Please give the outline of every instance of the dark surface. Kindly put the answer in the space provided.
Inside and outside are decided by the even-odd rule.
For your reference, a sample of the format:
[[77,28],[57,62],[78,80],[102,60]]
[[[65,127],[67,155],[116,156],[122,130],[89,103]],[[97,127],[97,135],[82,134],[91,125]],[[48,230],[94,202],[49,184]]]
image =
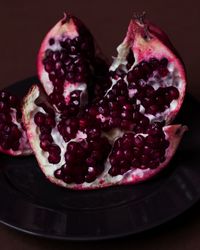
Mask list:
[[[200,19],[199,12],[200,6],[200,2],[196,0],[191,1],[183,0],[175,0],[161,1],[157,0],[147,1],[143,0],[137,1],[130,0],[108,1],[75,0],[39,1],[31,1],[20,0],[16,1],[1,1],[0,7],[0,23],[1,29],[0,50],[1,54],[0,59],[0,66],[1,70],[0,79],[0,84],[1,88],[28,76],[36,74],[36,56],[41,41],[44,35],[47,31],[61,16],[62,10],[69,10],[76,14],[88,25],[100,44],[103,50],[110,57],[115,54],[115,49],[123,37],[128,23],[133,13],[136,12],[146,10],[150,19],[161,26],[169,35],[176,48],[178,49],[186,65],[188,73],[188,90],[200,101],[199,73],[199,54],[200,34],[199,29]],[[200,239],[199,235],[200,229],[200,203],[198,203],[181,216],[167,224],[145,233],[116,240],[92,243],[77,243],[61,242],[36,238],[10,229],[0,224],[0,235],[1,249],[10,250],[30,250],[35,249],[39,250],[86,249],[134,249],[163,250],[170,249],[195,250],[200,249]],[[195,107],[188,106],[184,116],[190,128],[188,135],[190,139],[187,144],[184,144],[188,160],[193,158],[188,151],[200,151],[200,141],[196,134],[192,133],[191,128],[198,129],[200,117],[194,113]],[[0,200],[0,206],[4,206],[4,201]]]
[[[22,231],[47,238],[70,240],[84,240],[110,239],[133,234],[140,233],[160,225],[176,217],[184,212],[199,200],[200,196],[200,178],[199,157],[197,149],[200,144],[200,134],[199,129],[200,123],[198,120],[194,123],[195,118],[200,116],[200,104],[188,95],[183,106],[176,123],[182,122],[191,128],[184,138],[173,160],[170,164],[168,168],[156,177],[149,181],[135,185],[112,187],[100,190],[84,191],[76,191],[64,189],[51,184],[44,176],[37,166],[37,162],[33,156],[29,157],[12,158],[1,154],[0,192],[0,199],[4,202],[0,209],[0,221],[5,224]],[[24,95],[36,78],[30,78],[10,86],[8,90],[19,95]],[[184,115],[187,111],[189,106],[193,111],[188,117]],[[20,85],[23,89],[21,90],[16,87]]]

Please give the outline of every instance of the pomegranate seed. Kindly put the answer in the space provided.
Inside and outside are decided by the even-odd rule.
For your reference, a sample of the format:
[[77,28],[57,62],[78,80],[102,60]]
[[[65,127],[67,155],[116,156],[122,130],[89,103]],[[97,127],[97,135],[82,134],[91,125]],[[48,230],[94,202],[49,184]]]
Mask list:
[[121,150],[117,150],[115,154],[115,156],[117,160],[121,160],[124,156],[122,151]]
[[68,165],[70,166],[74,166],[79,160],[80,159],[77,159],[75,155],[71,153],[68,152],[68,150],[65,154],[65,159]]
[[126,160],[130,160],[132,157],[132,152],[129,150],[125,150],[124,152],[124,156]]
[[48,157],[48,159],[49,163],[54,164],[58,164],[59,163],[61,158],[60,159],[60,155],[52,154],[51,153]]
[[52,145],[50,146],[48,151],[51,156],[51,154],[54,155],[60,155],[61,151],[60,147],[57,145]]
[[4,100],[2,101],[7,102],[8,98],[9,98],[9,94],[8,93],[4,91],[0,91],[0,100]]
[[40,142],[40,146],[44,151],[48,151],[50,144],[51,143],[47,140],[43,140]]
[[148,97],[152,97],[155,91],[153,87],[148,85],[145,87],[145,95]]
[[149,62],[143,61],[140,63],[142,73],[142,77],[144,80],[148,80],[146,79],[151,75],[152,71],[150,65],[147,63]]
[[51,134],[51,128],[46,126],[41,126],[40,129],[41,134]]
[[134,139],[134,144],[135,146],[140,148],[141,147],[145,144],[144,143],[145,138],[141,135],[137,135]]
[[6,115],[4,113],[0,113],[0,121],[2,122],[6,122]]
[[160,65],[163,67],[167,67],[168,63],[168,59],[166,58],[162,58],[160,61]]
[[10,107],[15,108],[19,105],[18,100],[18,98],[16,96],[10,95],[8,99],[8,100]]
[[54,176],[58,179],[62,179],[63,178],[63,174],[61,169],[57,169],[54,173]]
[[151,65],[152,70],[157,70],[159,66],[159,61],[155,58],[151,58],[149,61],[150,67]]
[[141,166],[141,164],[139,160],[134,158],[131,162],[131,166],[133,166],[130,168],[137,168]]
[[94,169],[90,172],[88,172],[88,173],[85,177],[85,181],[89,183],[93,182],[96,178],[97,177],[97,173],[95,169],[93,168],[90,169]]
[[84,182],[85,181],[85,177],[82,175],[77,175],[75,176],[74,177],[74,182],[78,184],[80,184]]
[[171,100],[176,99],[180,98],[179,97],[179,91],[176,89],[178,88],[176,88],[172,86],[173,87],[169,87],[168,90],[167,90],[171,99]]
[[154,161],[150,161],[148,165],[149,168],[154,169],[158,167],[159,166],[159,162]]
[[135,82],[137,82],[137,78],[134,73],[133,71],[129,71],[127,75],[127,80],[129,84]]
[[54,117],[50,116],[47,116],[45,120],[45,125],[51,127],[51,128],[55,127],[56,124],[55,123]]
[[63,181],[67,183],[68,184],[70,184],[74,182],[73,177],[71,176],[64,176],[63,179]]
[[49,44],[50,46],[54,44],[55,43],[55,39],[54,38],[50,38],[49,40]]
[[158,112],[159,108],[157,105],[154,104],[152,105],[148,108],[147,108],[146,112],[150,114],[154,115]]
[[119,174],[119,170],[115,167],[111,167],[108,172],[111,176],[117,176]]
[[169,72],[167,68],[160,66],[162,67],[159,67],[158,71],[161,76],[162,77],[163,77],[167,76]]
[[132,69],[134,75],[136,79],[141,79],[142,75],[142,69],[140,65],[138,65],[134,67],[133,70]]
[[5,103],[1,101],[0,102],[0,112],[6,112],[6,110],[7,108]]
[[46,141],[46,140],[50,142],[53,142],[53,139],[51,135],[49,134],[40,134],[39,138],[40,138],[41,141],[44,141],[42,140]]
[[100,136],[101,134],[101,130],[97,128],[93,128],[89,130],[88,134],[89,138],[95,138]]
[[69,142],[67,146],[67,147],[68,152],[72,152],[70,153],[75,152],[76,152],[77,148],[77,143],[75,142]]
[[141,155],[140,160],[141,164],[146,165],[147,165],[149,161],[149,157],[146,155]]
[[44,114],[40,112],[37,112],[34,117],[34,121],[37,126],[41,126],[45,124],[45,118],[46,118]]
[[90,157],[89,156],[86,160],[86,164],[89,166],[94,167],[96,163],[96,160],[94,158]]
[[13,124],[11,128],[11,137],[12,135],[13,139],[17,139],[16,140],[20,138],[22,136],[22,132],[18,129],[17,125]]

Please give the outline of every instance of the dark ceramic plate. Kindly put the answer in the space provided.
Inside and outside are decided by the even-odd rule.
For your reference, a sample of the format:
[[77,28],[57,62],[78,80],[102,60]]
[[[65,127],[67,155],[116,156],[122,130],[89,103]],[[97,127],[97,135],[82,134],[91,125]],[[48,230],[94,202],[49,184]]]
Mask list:
[[[34,157],[13,158],[1,154],[0,191],[0,222],[18,230],[34,235],[49,238],[68,240],[95,240],[115,238],[145,231],[162,224],[176,217],[192,206],[200,197],[200,167],[199,163],[200,145],[200,104],[191,97],[187,96],[183,107],[176,121],[188,125],[189,129],[168,169],[164,170],[160,175],[149,181],[135,185],[112,187],[100,190],[88,191],[78,191],[68,190],[56,186],[48,182],[41,172]],[[35,78],[31,78],[13,85],[7,89],[15,93],[24,94],[32,83],[38,80]]]

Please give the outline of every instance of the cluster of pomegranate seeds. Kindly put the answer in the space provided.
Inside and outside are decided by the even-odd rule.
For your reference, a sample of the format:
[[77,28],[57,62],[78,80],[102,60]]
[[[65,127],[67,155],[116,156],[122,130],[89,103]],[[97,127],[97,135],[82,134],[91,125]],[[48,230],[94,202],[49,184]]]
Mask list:
[[89,183],[93,181],[103,172],[104,168],[104,163],[107,158],[111,148],[111,146],[108,141],[106,137],[100,137],[97,139],[90,139],[84,140],[78,143],[73,141],[69,142],[67,146],[67,151],[66,149],[65,157],[66,163],[60,168],[56,170],[54,174],[56,178],[61,179],[65,182],[69,184],[71,183],[75,183],[79,184],[85,182]]
[[40,111],[35,114],[34,119],[35,124],[39,127],[40,131],[40,135],[39,137],[40,141],[40,145],[41,149],[48,152],[49,153],[48,160],[50,163],[55,164],[59,163],[61,158],[61,151],[60,147],[56,144],[54,142],[51,134],[52,130],[56,125],[55,119],[55,115],[54,114],[50,109],[44,108],[46,112],[49,111],[49,113],[43,114],[45,113],[41,112]]
[[120,138],[115,141],[114,146],[112,152],[109,157],[111,167],[108,173],[113,176],[122,175],[126,172],[132,169],[140,168],[141,169],[145,169],[149,168],[153,169],[159,166],[163,162],[165,161],[165,149],[169,147],[169,142],[165,139],[165,135],[162,129],[162,124],[156,123],[150,126],[148,130],[148,134],[135,134],[130,132],[126,133]]
[[[81,105],[81,98],[82,92],[79,90],[75,90],[71,92],[69,96],[69,101],[67,106],[65,105],[63,105],[62,116],[65,117],[73,117],[77,115],[80,111]],[[82,97],[85,98],[87,97]]]
[[16,119],[21,118],[20,104],[18,99],[16,96],[12,95],[7,92],[3,91],[0,91],[0,146],[5,150],[7,150],[11,149],[15,151],[19,149],[20,143],[20,139],[22,135],[22,133],[19,128],[17,124],[14,121],[12,117],[13,115]]
[[[128,73],[126,78],[125,72],[118,67],[116,71],[111,72],[112,77],[116,81],[101,100],[88,109],[88,114],[92,117],[97,118],[101,125],[101,128],[105,131],[118,127],[124,130],[134,130],[136,132],[145,132],[150,122],[150,121],[146,114],[157,115],[155,114],[163,112],[169,107],[171,102],[179,98],[179,92],[177,88],[173,86],[163,86],[156,89],[154,85],[158,83],[156,79],[152,80],[153,74],[156,75],[162,71],[168,72],[167,65],[168,65],[168,61],[165,57],[159,61],[153,57],[148,63],[144,61],[133,67]],[[129,59],[128,65],[129,64],[128,68],[132,67],[129,61],[134,62],[134,58],[129,51],[128,57]],[[162,79],[163,74],[157,77]],[[142,110],[140,106],[143,106]],[[151,79],[151,81],[147,80]]]
[[76,137],[77,132],[79,128],[79,120],[75,117],[71,118],[68,118],[64,119],[64,118],[59,122],[57,127],[65,142],[67,142],[72,139]]
[[[169,109],[170,104],[173,100],[177,100],[179,97],[179,93],[178,89],[174,86],[170,86],[171,82],[170,81],[172,77],[167,67],[168,65],[168,61],[166,58],[162,58],[160,61],[155,58],[151,58],[148,62],[144,61],[141,62],[135,66],[129,71],[127,75],[127,79],[129,91],[129,95],[130,97],[134,96],[145,109],[145,113],[154,115],[158,113],[164,112],[168,107]],[[155,86],[159,84],[160,88]],[[163,77],[165,80],[163,83]],[[169,86],[165,85],[169,84]]]
[[134,105],[123,97],[124,96],[119,96],[116,100],[110,101],[106,98],[100,101],[99,103],[88,108],[86,112],[91,119],[95,119],[98,124],[100,124],[102,130],[104,131],[108,131],[114,128],[120,128],[124,130],[132,130],[135,126],[133,122],[133,120],[135,109]]
[[[56,105],[59,110],[63,110],[65,106],[65,102],[63,94],[64,88],[64,83],[67,81],[73,83],[79,82],[78,83],[86,81],[86,79],[89,75],[90,74],[90,70],[87,61],[85,61],[77,54],[77,50],[74,54],[71,55],[67,53],[70,53],[65,49],[60,50],[62,51],[56,51],[48,50],[45,57],[44,62],[43,60],[45,70],[47,71],[49,75],[49,79],[52,81],[54,88],[53,92],[51,93],[50,98],[51,102]],[[71,41],[70,39],[67,40]],[[75,40],[74,38],[72,41]]]
[[[131,69],[129,71],[127,75],[127,81],[130,83],[134,82],[135,83],[139,83],[140,79],[141,80],[147,81],[149,77],[151,77],[154,71],[158,71],[160,77],[165,77],[168,73],[167,64],[168,66],[168,60],[165,58],[164,58],[159,61],[159,60],[155,58],[151,58],[148,62],[144,61],[143,61],[136,65]],[[165,71],[165,75],[164,73]]]
[[[43,61],[45,71],[48,73],[49,78],[53,85],[53,91],[49,96],[52,103],[55,104],[60,111],[64,110],[66,106],[65,101],[63,94],[64,88],[64,84],[78,84],[86,82],[87,84],[91,79],[92,71],[92,63],[95,59],[93,40],[89,32],[88,32],[81,27],[79,33],[83,32],[85,34],[82,36],[78,36],[72,39],[68,37],[64,37],[57,40],[50,38],[49,41],[49,47],[46,51]],[[56,46],[56,49],[53,48]]]

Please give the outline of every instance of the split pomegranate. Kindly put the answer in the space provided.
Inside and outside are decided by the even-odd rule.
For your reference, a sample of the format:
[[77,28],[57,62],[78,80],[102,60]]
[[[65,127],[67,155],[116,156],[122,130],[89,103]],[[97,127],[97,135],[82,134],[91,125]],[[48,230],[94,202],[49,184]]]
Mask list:
[[32,153],[26,134],[26,133],[21,122],[22,113],[21,112],[20,102],[18,98],[16,96],[9,93],[5,91],[0,91],[0,152],[11,155],[15,156],[22,155],[27,155]]
[[[88,101],[88,98],[94,97],[94,93],[98,93],[98,95],[102,95],[103,89],[107,88],[110,82],[108,76],[108,67],[99,50],[90,32],[79,19],[67,13],[66,13],[63,19],[58,22],[49,32],[42,43],[38,56],[38,74],[41,82],[47,94],[49,95],[50,101],[56,107],[58,111],[65,111],[65,114],[70,115],[77,115],[81,107],[85,105]],[[89,85],[90,93],[87,90]]]
[[[84,77],[80,81],[68,78],[66,73],[61,83],[62,87],[58,100],[64,98],[62,110],[51,98],[55,91],[56,82],[50,79],[50,73],[57,74],[54,67],[47,71],[49,59],[54,66],[58,63],[63,65],[63,58],[57,57],[56,61],[48,58],[48,54],[62,53],[62,36],[70,43],[65,52],[71,51],[73,38],[83,39],[86,33],[80,33],[80,21],[71,15],[60,21],[48,34],[43,42],[38,56],[39,74],[46,93],[49,95],[52,106],[48,103],[48,99],[37,85],[33,86],[24,100],[23,119],[27,132],[30,144],[34,151],[40,167],[50,181],[64,187],[75,189],[91,189],[120,184],[136,183],[147,179],[154,175],[168,165],[177,148],[186,127],[181,125],[170,125],[181,106],[184,98],[186,85],[185,73],[183,65],[165,34],[156,27],[140,17],[131,20],[125,39],[118,48],[118,55],[109,69],[110,81],[105,70],[102,78],[106,83],[102,85],[95,81],[87,81]],[[68,52],[67,57],[74,58],[80,56],[89,63],[90,69],[94,70],[96,66],[95,61],[86,54],[80,52],[74,56]],[[87,50],[89,55],[94,49],[92,42]],[[70,66],[65,66],[65,72],[70,71]],[[96,90],[101,89],[99,97]],[[54,105],[60,112],[54,111]],[[50,52],[48,46],[53,46]],[[86,100],[83,96],[90,96]],[[94,78],[93,74],[88,74]]]
[[[125,132],[118,129],[111,130],[106,133],[101,130],[98,124],[93,122],[90,118],[80,117],[70,118],[64,121],[59,113],[54,113],[53,109],[49,107],[39,87],[35,84],[31,89],[24,101],[24,123],[26,127],[29,140],[39,164],[42,170],[49,180],[59,185],[70,188],[77,189],[90,189],[104,187],[116,184],[122,184],[135,183],[146,179],[154,175],[167,165],[175,152],[186,127],[179,125],[174,125],[162,127],[162,124],[157,123],[151,124],[148,128],[146,133],[136,133],[132,131]],[[67,135],[67,140],[64,136]]]

